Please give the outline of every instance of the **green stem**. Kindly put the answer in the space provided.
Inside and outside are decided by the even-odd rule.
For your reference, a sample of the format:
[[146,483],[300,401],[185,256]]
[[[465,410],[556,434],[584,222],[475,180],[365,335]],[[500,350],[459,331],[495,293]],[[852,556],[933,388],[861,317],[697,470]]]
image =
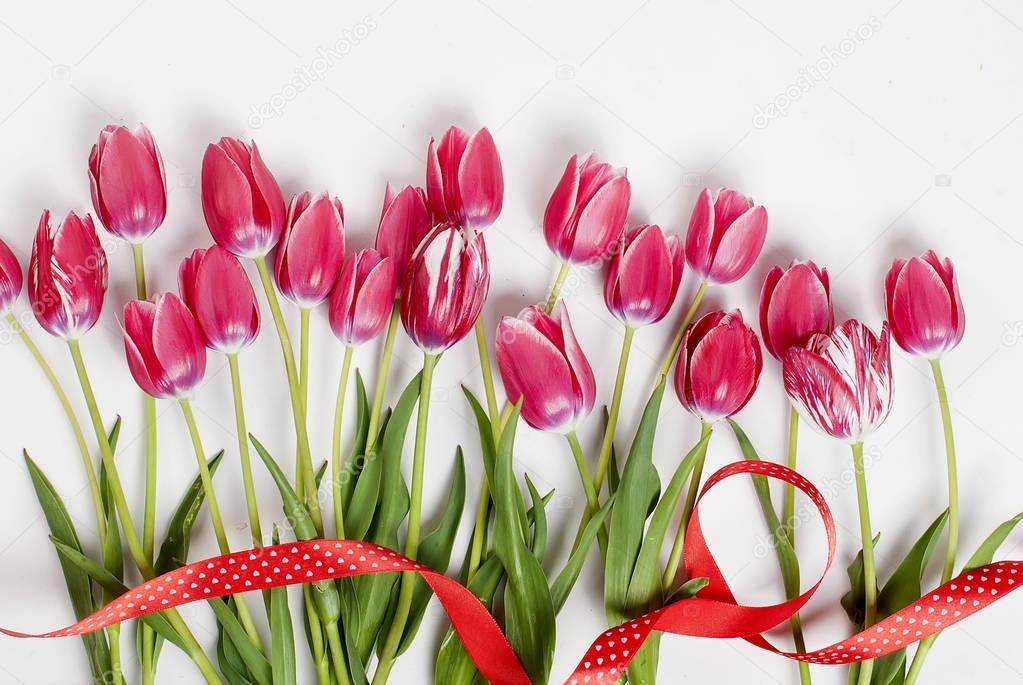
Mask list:
[[545,306],[545,311],[550,314],[558,300],[565,281],[571,270],[571,265],[566,262],[562,262]]
[[[189,400],[181,398],[179,402],[188,430],[196,457],[200,477],[208,509],[221,554],[227,554],[231,551],[224,527],[217,498],[199,432]],[[235,597],[235,603],[239,619],[252,642],[258,649],[262,650],[259,635],[248,609],[241,597]]]
[[[133,560],[146,581],[156,576],[151,562],[145,555],[131,516],[96,399],[81,353],[79,341],[72,339],[67,341],[91,419],[108,479],[110,493]],[[169,609],[162,613],[185,643],[186,650],[198,667],[207,683],[220,685],[221,681],[214,667],[176,609]]]
[[298,373],[291,341],[265,256],[253,258],[277,331],[287,376],[298,445],[298,460],[303,477],[296,481],[296,491],[304,485],[308,490],[305,502],[318,533],[323,534],[322,516],[316,491],[315,476],[312,464],[311,453],[308,437],[305,409],[301,397]]
[[311,594],[312,586],[305,583],[302,587],[305,612],[307,623],[310,646],[319,685],[331,685],[333,681],[330,672],[330,665],[323,644],[323,634],[318,613]]
[[[144,415],[146,439],[145,460],[145,488],[143,530],[143,548],[148,558],[152,559],[155,546],[155,523],[157,488],[157,436],[155,399],[144,392]],[[137,299],[146,300],[148,296],[147,289],[143,248],[143,244],[132,244],[132,250]]]
[[386,332],[379,365],[379,372],[376,384],[369,420],[366,447],[365,451],[368,455],[374,446],[378,437],[379,423],[383,406],[386,389],[388,381],[397,329],[400,322],[400,313],[399,300],[395,300]]
[[[790,484],[785,484],[783,498],[782,521],[782,529],[790,545],[794,548],[795,518],[795,488]],[[799,414],[794,408],[790,408],[787,467],[795,471],[797,464],[797,451],[799,420]],[[800,616],[797,611],[790,619],[790,624],[793,636],[794,645],[797,652],[805,652],[805,640],[803,634]],[[808,662],[797,661],[801,685],[810,685],[811,679]],[[793,583],[786,583],[790,586],[787,599],[792,599],[799,594],[798,576]]]
[[[700,487],[709,443],[709,439],[707,439],[697,457],[690,480],[690,485],[684,505],[681,517],[667,565],[662,578],[662,585],[668,593],[674,581],[681,561],[686,531],[692,514]],[[712,434],[713,424],[703,421],[701,425],[700,441],[704,440]]]
[[345,534],[342,493],[341,433],[343,421],[344,408],[354,348],[348,344],[345,349],[337,394],[333,428],[332,451],[332,489],[336,537],[343,538]]
[[114,685],[124,685],[123,670],[121,660],[120,631],[120,624],[116,624],[107,628],[106,631],[108,638],[111,667],[110,672],[110,682]]
[[232,385],[232,390],[239,455],[243,479],[243,484],[252,540],[255,547],[262,547],[262,537],[257,498],[253,478],[248,440],[245,438],[248,434],[246,422],[239,364],[238,353],[227,354]]
[[[475,326],[475,335],[490,420],[495,447],[500,440],[501,424],[494,382],[493,372],[486,340],[482,314],[477,320]],[[484,472],[467,569],[467,579],[471,581],[481,562],[485,540],[490,498],[489,483]]]
[[678,328],[667,353],[663,360],[657,377],[654,383],[655,388],[670,373],[671,367],[679,351],[685,332],[694,318],[700,304],[709,286],[708,281],[703,281],[696,292]]
[[22,326],[13,313],[7,313],[8,323],[18,335],[46,377],[64,412],[72,431],[87,478],[93,504],[99,538],[102,547],[106,531],[106,518],[102,496],[91,454],[80,423],[62,385],[49,364],[26,330]]
[[[597,491],[594,485],[594,479],[589,470],[584,452],[575,432],[571,431],[566,434],[566,438],[572,453],[582,482],[587,504],[583,516],[583,520],[587,521],[599,510],[600,506]],[[598,531],[598,542],[602,557],[606,559],[608,542],[606,528],[602,525]],[[573,552],[578,543],[578,537],[573,547]],[[585,523],[580,525],[580,530],[585,527]]]
[[[306,418],[306,423],[308,428],[308,388],[309,366],[309,334],[310,312],[309,308],[300,308],[300,325],[299,364],[299,390],[303,413]],[[304,496],[305,484],[303,476],[304,460],[296,460],[296,473],[295,477],[296,487],[296,493],[300,499]],[[301,451],[300,447],[295,451]]]
[[325,632],[326,632],[334,676],[338,685],[349,685],[350,681],[346,663],[344,659],[344,648],[341,639],[337,621],[325,624]]
[[[877,583],[874,560],[874,555],[867,489],[863,459],[863,442],[852,443],[852,448],[859,515],[862,550],[865,609],[864,627],[871,627],[876,621]],[[861,662],[858,685],[870,685],[873,668],[873,659]]]
[[140,663],[141,679],[143,685],[155,685],[155,675],[156,671],[155,656],[155,634],[152,630],[147,628],[142,635],[141,665]]
[[[416,559],[419,546],[425,460],[426,437],[428,424],[429,408],[434,368],[439,356],[424,353],[420,395],[418,406],[415,442],[413,457],[413,468],[410,506],[404,554],[411,559]],[[373,685],[382,685],[386,682],[395,660],[410,609],[416,574],[405,572],[402,576],[395,614],[379,657],[379,662],[373,678]]]
[[[953,575],[959,534],[959,509],[956,452],[951,416],[946,387],[939,359],[932,359],[930,363],[938,397],[943,429],[946,453],[949,511],[949,528],[946,552],[941,579],[942,584],[948,582]],[[906,685],[914,685],[932,646],[940,632],[923,640],[916,651],[906,681]]]
[[626,326],[621,349],[615,384],[607,421],[599,455],[594,481],[595,490],[599,493],[602,487],[613,449],[613,443],[620,411],[622,396],[633,338],[635,331],[632,327]]

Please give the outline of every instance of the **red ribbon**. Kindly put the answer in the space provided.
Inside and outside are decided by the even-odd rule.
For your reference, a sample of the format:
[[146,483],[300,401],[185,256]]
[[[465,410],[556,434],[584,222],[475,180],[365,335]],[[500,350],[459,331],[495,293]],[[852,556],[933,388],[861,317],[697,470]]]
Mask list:
[[[695,637],[738,638],[787,658],[819,664],[843,664],[884,656],[936,633],[972,615],[1016,589],[1023,580],[1023,562],[1001,561],[963,573],[890,617],[845,640],[809,653],[780,652],[761,636],[799,611],[817,590],[835,558],[836,532],[832,515],[820,491],[798,473],[772,462],[746,461],[730,464],[711,476],[701,490],[698,504],[710,489],[726,478],[747,473],[782,480],[795,486],[812,500],[824,522],[828,545],[828,559],[820,579],[799,597],[771,606],[747,606],[738,604],[707,546],[696,507],[686,534],[685,565],[688,577],[707,577],[710,584],[697,596],[674,603],[607,630],[594,641],[565,685],[613,683],[624,671],[653,630]],[[229,554],[196,562],[143,583],[72,626],[42,634],[28,634],[0,628],[0,632],[15,637],[63,637],[91,632],[120,622],[192,602],[274,587],[369,574],[406,571],[419,574],[435,593],[479,672],[494,685],[529,685],[529,679],[493,617],[468,588],[389,549],[364,542],[341,540],[315,540],[277,545]]]

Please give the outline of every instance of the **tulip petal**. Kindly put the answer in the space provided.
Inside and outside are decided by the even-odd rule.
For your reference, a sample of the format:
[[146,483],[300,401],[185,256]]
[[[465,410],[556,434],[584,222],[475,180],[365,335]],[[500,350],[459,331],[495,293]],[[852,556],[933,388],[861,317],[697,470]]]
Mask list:
[[522,398],[522,416],[533,428],[562,432],[572,429],[576,416],[575,405],[576,383],[566,358],[550,340],[535,328],[521,321],[506,318],[499,326],[496,348],[496,357],[510,402],[516,402]]
[[714,223],[714,208],[713,197],[710,190],[706,188],[701,191],[696,200],[691,216],[686,236],[685,247],[686,258],[691,268],[705,280],[710,272],[713,259]]
[[97,211],[102,208],[101,218],[105,226],[118,235],[133,242],[139,242],[149,235],[162,223],[166,210],[166,194],[159,154],[155,160],[152,150],[125,128],[119,126],[110,135],[99,159],[97,183],[98,202]]
[[212,144],[207,147],[202,164],[202,205],[206,221],[216,242],[227,247],[237,254],[245,254],[239,251],[250,247],[249,241],[241,242],[236,239],[236,235],[248,227],[245,217],[251,218],[253,210],[253,194],[245,169],[233,161],[224,149]]
[[[226,354],[232,354],[251,343],[257,336],[260,324],[259,311],[252,286],[241,264],[235,256],[220,246],[213,246],[205,252],[194,276],[194,301],[190,306],[210,347]],[[223,293],[230,293],[231,297],[224,297]]]
[[765,242],[767,230],[767,212],[762,206],[756,206],[740,216],[718,238],[707,279],[713,283],[721,284],[734,282],[746,274],[759,256]]
[[689,374],[688,393],[694,400],[699,414],[704,421],[712,422],[736,413],[747,403],[758,383],[760,368],[759,348],[752,333],[740,318],[726,324],[713,327],[695,347],[688,365]]
[[163,371],[158,380],[154,379],[155,384],[165,392],[165,396],[183,396],[196,386],[204,376],[206,364],[206,352],[198,333],[193,316],[176,295],[168,293],[158,298],[151,330],[153,351]]
[[502,166],[495,142],[488,129],[483,128],[469,139],[457,168],[457,184],[462,212],[461,220],[468,226],[481,228],[491,225],[500,213],[503,205],[504,186]]
[[570,238],[570,254],[561,256],[571,263],[583,263],[606,255],[613,243],[619,239],[624,229],[631,197],[631,186],[627,177],[619,176],[602,185],[582,210],[574,231]]
[[564,241],[566,228],[576,209],[580,178],[578,155],[571,155],[565,170],[549,200],[544,215],[544,226],[545,238],[548,245],[557,255],[562,256],[570,254],[571,242]]
[[836,367],[819,355],[804,348],[789,348],[783,358],[783,378],[786,391],[799,414],[810,424],[830,436],[851,441],[861,434],[857,400],[846,379],[841,375]]
[[[833,326],[833,315],[827,289],[815,271],[805,264],[795,264],[782,274],[779,269],[772,292],[768,294],[768,283],[765,283],[766,311],[762,311],[762,330],[765,344],[772,355],[778,358],[790,347],[804,347],[814,334],[829,334]],[[773,278],[769,275],[768,282]]]

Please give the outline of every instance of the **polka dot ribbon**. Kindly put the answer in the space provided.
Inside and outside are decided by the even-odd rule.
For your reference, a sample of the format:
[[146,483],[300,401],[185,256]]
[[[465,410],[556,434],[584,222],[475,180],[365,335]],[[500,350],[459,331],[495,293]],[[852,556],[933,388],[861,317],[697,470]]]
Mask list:
[[[844,664],[883,656],[936,633],[968,617],[1017,588],[1023,577],[1023,562],[1002,561],[971,570],[946,583],[890,617],[845,640],[809,653],[782,652],[766,641],[761,634],[787,621],[813,596],[833,563],[836,549],[836,531],[832,515],[820,491],[794,470],[770,462],[744,461],[725,466],[710,477],[702,489],[697,505],[711,488],[727,478],[743,474],[757,475],[789,482],[810,498],[823,519],[828,546],[827,562],[819,580],[797,598],[769,606],[747,606],[738,604],[707,546],[696,506],[686,533],[685,567],[688,578],[707,577],[710,582],[697,596],[674,603],[607,630],[593,642],[565,685],[615,683],[653,630],[694,637],[742,638],[758,647],[792,659],[818,664]],[[280,586],[386,572],[413,572],[419,574],[435,593],[481,675],[495,685],[529,685],[529,679],[494,618],[466,587],[389,549],[364,542],[341,540],[315,540],[277,545],[219,556],[188,565],[143,583],[72,626],[41,634],[29,634],[0,628],[0,632],[13,637],[62,637],[87,633],[126,620],[197,601]]]

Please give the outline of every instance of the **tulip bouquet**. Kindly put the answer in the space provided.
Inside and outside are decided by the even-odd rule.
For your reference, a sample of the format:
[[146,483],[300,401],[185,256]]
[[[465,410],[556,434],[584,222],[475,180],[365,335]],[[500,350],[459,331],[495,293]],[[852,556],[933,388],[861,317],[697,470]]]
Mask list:
[[[491,281],[485,234],[503,208],[503,173],[495,142],[485,127],[472,135],[453,127],[427,147],[426,187],[387,188],[373,247],[348,253],[344,207],[328,193],[297,193],[288,204],[256,145],[225,137],[208,147],[202,162],[201,203],[214,245],[196,249],[180,262],[177,293],[148,293],[143,244],[166,217],[167,196],[161,155],[149,130],[110,126],[103,130],[87,162],[94,209],[104,229],[132,246],[137,299],[124,303],[121,319],[126,363],[144,397],[146,427],[144,502],[141,523],[129,506],[114,454],[122,423],[100,409],[79,341],[95,325],[107,296],[108,263],[91,216],[70,212],[59,222],[42,212],[26,276],[32,313],[44,331],[67,342],[93,429],[94,452],[64,387],[12,308],[23,287],[21,264],[0,241],[0,307],[51,385],[72,429],[96,519],[97,544],[83,544],[60,497],[37,463],[25,457],[79,621],[126,593],[131,575],[147,581],[186,566],[192,529],[204,506],[222,555],[248,550],[254,579],[291,572],[274,547],[283,535],[302,541],[345,539],[402,552],[416,567],[447,573],[466,501],[466,460],[459,448],[440,517],[428,531],[423,525],[431,389],[445,352],[472,332],[478,349],[485,398],[464,389],[480,433],[470,457],[483,473],[458,580],[492,612],[519,662],[534,684],[550,681],[557,619],[588,557],[599,556],[609,628],[705,590],[709,578],[688,576],[683,562],[714,430],[727,424],[747,461],[761,458],[734,418],[755,394],[764,366],[759,337],[739,310],[699,312],[705,293],[747,277],[766,240],[766,208],[730,188],[699,193],[684,239],[654,225],[626,226],[632,189],[626,172],[591,155],[571,157],[542,217],[545,241],[560,263],[548,298],[498,322],[493,354],[507,399],[500,401],[482,312]],[[878,333],[856,319],[835,325],[828,271],[807,260],[769,272],[759,302],[759,335],[779,367],[791,404],[787,467],[795,470],[801,422],[851,446],[863,549],[849,570],[851,588],[842,603],[857,628],[869,627],[920,598],[927,563],[947,527],[942,583],[956,572],[959,516],[954,438],[940,359],[963,338],[964,316],[952,263],[931,253],[893,263],[884,286],[887,316]],[[147,614],[137,624],[140,681],[155,683],[160,651],[168,642],[187,653],[207,683],[274,685],[297,682],[296,622],[320,685],[383,684],[415,638],[431,592],[421,575],[410,571],[306,582],[296,607],[278,585],[253,596],[252,582],[219,569],[226,599],[208,598],[219,632],[215,655],[207,654],[175,608]],[[938,396],[947,454],[948,505],[885,583],[876,574],[863,444],[888,415],[893,399],[890,339],[908,353],[929,359]],[[547,494],[513,472],[514,441],[519,417],[534,429],[563,436],[578,470],[585,504],[566,563],[555,573],[548,559]],[[229,449],[239,461],[251,539],[231,549],[213,478],[225,452],[209,454],[192,413],[191,399],[205,377],[208,349],[227,357],[238,440]],[[295,454],[276,459],[247,428],[240,357],[261,333],[261,308],[246,266],[255,272],[278,339],[295,435]],[[600,385],[573,327],[562,288],[573,268],[604,271],[604,303],[622,326],[621,354],[598,445],[585,446],[576,432],[596,406]],[[687,265],[696,280],[693,297],[677,322],[625,458],[615,456],[633,336],[671,314]],[[309,440],[310,312],[324,304],[341,359],[329,457],[317,464]],[[178,404],[198,467],[157,547],[156,402]],[[751,479],[770,529],[788,599],[800,596],[794,486],[786,486],[778,509],[762,475]],[[668,376],[681,406],[699,421],[700,438],[662,484],[651,458]],[[880,685],[916,683],[935,637],[928,637],[909,658],[906,650],[854,663],[849,682]],[[126,682],[120,623],[82,637],[95,682]],[[461,634],[449,629],[435,656],[436,682],[469,685],[481,676]],[[422,353],[422,368],[386,408],[393,350],[399,326]],[[268,527],[260,520],[253,452],[279,491],[285,519]],[[655,633],[616,676],[637,684],[656,682],[659,644]],[[372,393],[353,367],[354,349],[383,337]],[[1020,517],[998,527],[965,567],[985,565]],[[797,653],[806,652],[802,621],[794,612],[789,622]],[[298,310],[297,348],[280,295]],[[410,464],[402,455],[415,416]],[[202,586],[180,582],[183,600]],[[809,666],[799,662],[800,682],[811,683]],[[341,437],[350,423],[354,437],[348,446]],[[135,571],[125,568],[122,540]]]

